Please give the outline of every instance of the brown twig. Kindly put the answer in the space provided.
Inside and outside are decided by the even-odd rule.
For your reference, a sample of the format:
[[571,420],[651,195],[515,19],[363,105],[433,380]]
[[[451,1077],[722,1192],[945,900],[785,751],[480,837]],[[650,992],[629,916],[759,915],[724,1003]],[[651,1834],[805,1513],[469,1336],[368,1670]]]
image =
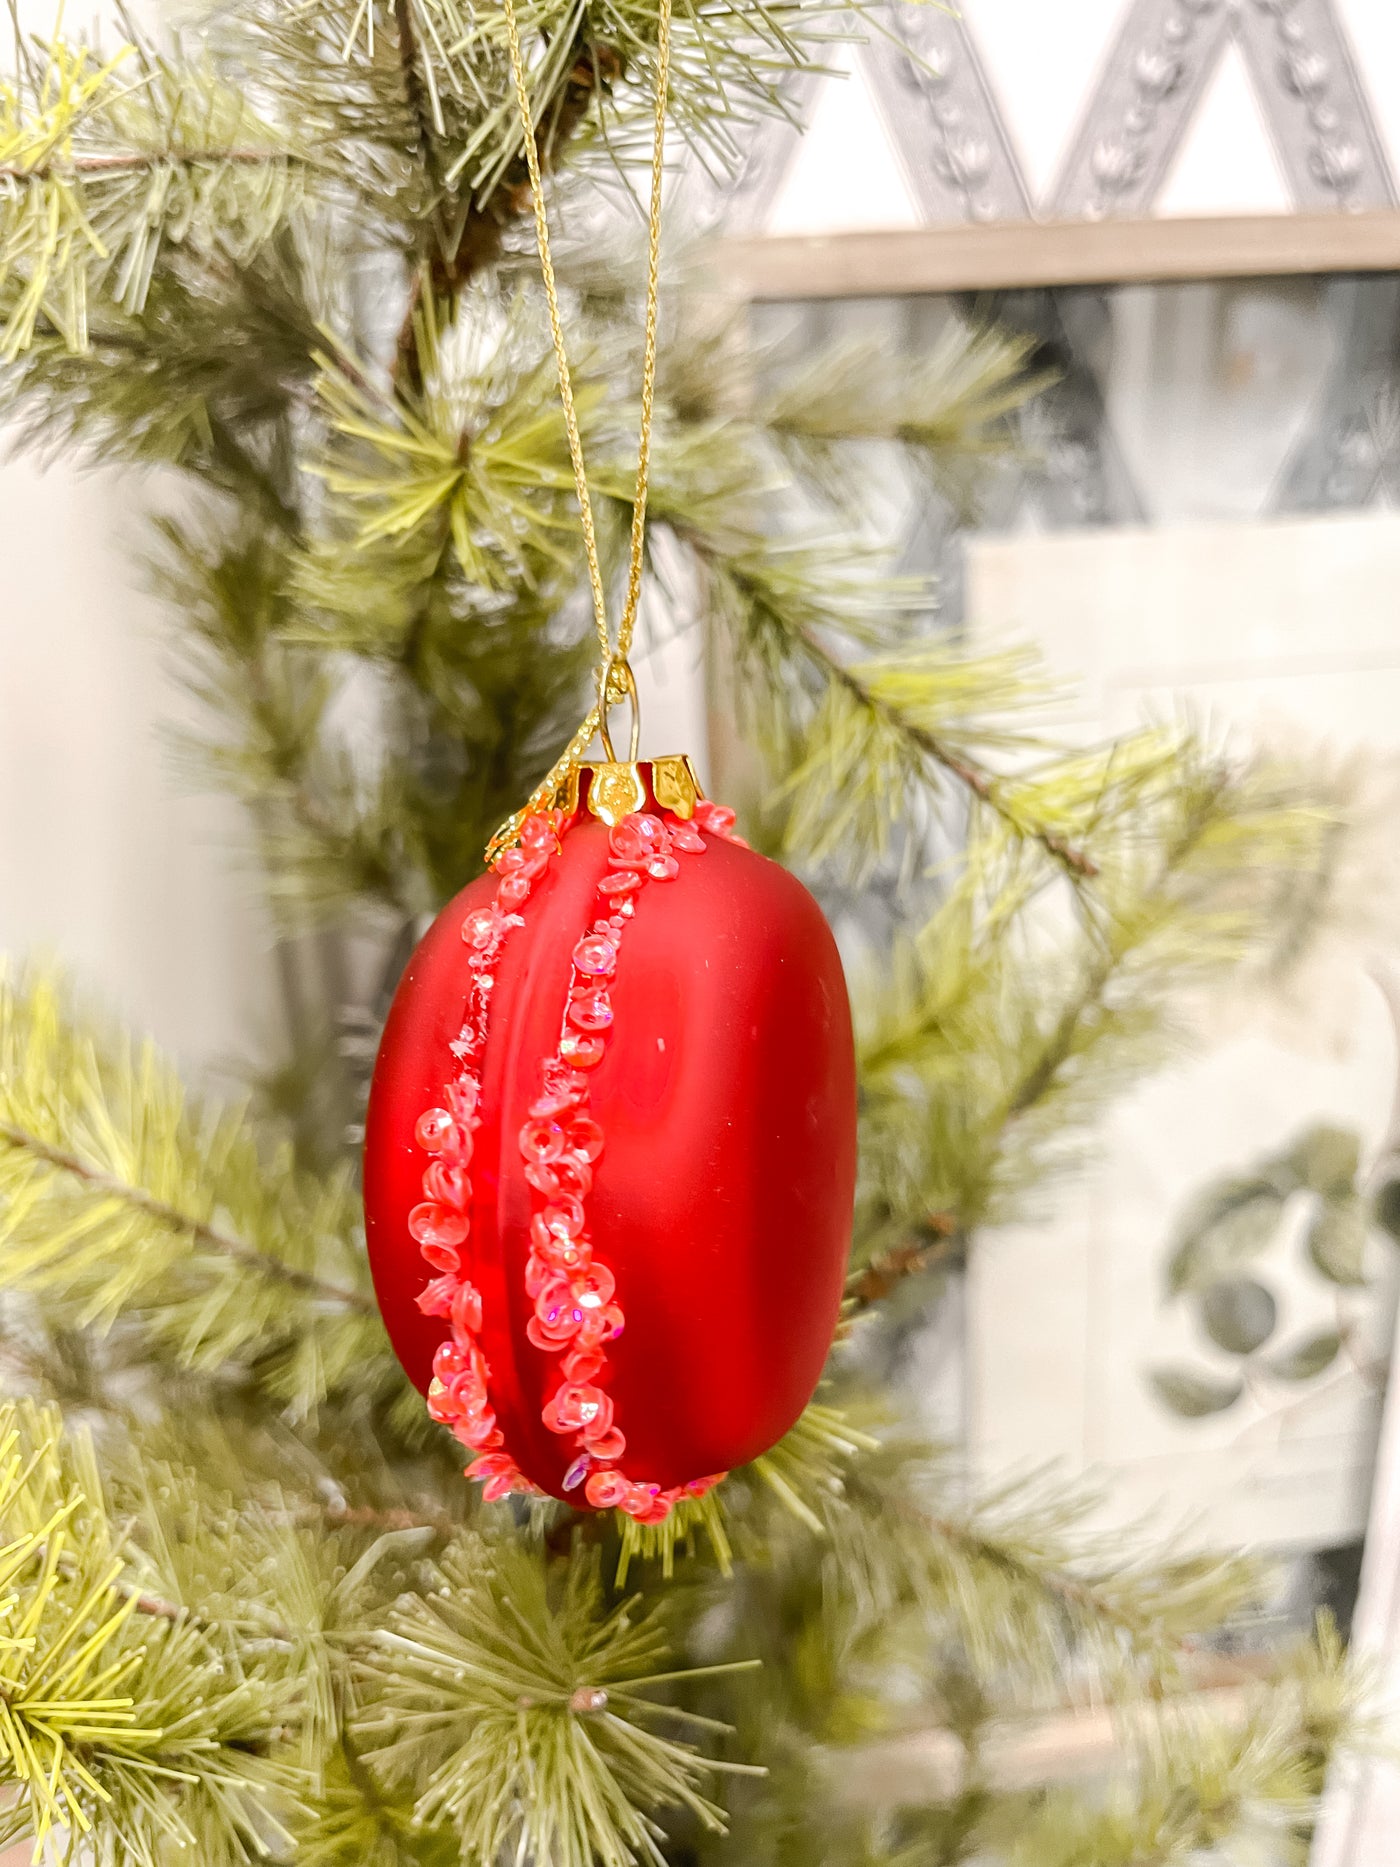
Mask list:
[[902,1280],[954,1260],[962,1252],[964,1241],[956,1218],[952,1213],[940,1212],[928,1216],[922,1223],[921,1230],[935,1234],[930,1238],[911,1238],[878,1254],[847,1283],[845,1296],[848,1314],[857,1314],[884,1300]]
[[406,102],[416,126],[419,151],[435,187],[440,185],[433,122],[428,92],[419,63],[419,46],[413,20],[413,0],[393,0],[393,12],[397,36],[397,46]]
[[429,1529],[442,1534],[450,1534],[464,1526],[444,1513],[420,1514],[405,1508],[382,1509],[377,1507],[327,1504],[322,1506],[310,1506],[298,1513],[299,1520],[323,1522],[339,1527],[376,1529],[390,1531]]
[[[131,1601],[135,1612],[174,1623],[189,1620],[199,1622],[203,1619],[198,1613],[136,1588],[119,1577],[110,1585],[118,1594]],[[78,1567],[74,1557],[59,1553],[55,1559],[55,1568],[60,1573],[71,1577],[78,1575]],[[36,1558],[45,1559],[48,1544],[41,1544],[35,1552]]]
[[[434,244],[426,260],[427,281],[436,295],[454,300],[478,272],[498,259],[507,230],[529,210],[531,202],[528,163],[523,152],[512,161],[496,186],[483,196],[471,192],[463,212],[461,203],[447,199],[439,179],[434,131],[418,65],[418,48],[411,15],[411,0],[393,0],[406,100],[418,126],[418,145],[431,182],[444,196],[433,220]],[[553,168],[559,152],[581,126],[593,98],[623,74],[623,59],[610,45],[588,45],[581,37],[576,44],[574,59],[555,99],[542,110],[534,138],[542,171]],[[422,361],[418,354],[416,319],[425,281],[422,269],[413,280],[396,344],[393,380],[415,394],[422,389]],[[449,246],[449,225],[456,229]]]
[[141,1189],[95,1169],[78,1156],[50,1144],[15,1124],[0,1122],[0,1143],[14,1147],[81,1181],[96,1193],[120,1200],[178,1232],[186,1233],[201,1245],[269,1277],[368,1315],[378,1313],[371,1297],[328,1282],[270,1256]]
[[249,166],[297,161],[296,157],[286,151],[245,149],[212,151],[119,152],[73,156],[61,162],[46,162],[32,166],[13,164],[0,165],[0,181],[48,180],[55,175],[101,176],[107,174],[134,173],[172,163],[188,166],[222,167],[230,165]]
[[134,1592],[120,1582],[115,1585],[121,1593],[134,1600],[135,1612],[148,1616],[163,1619],[176,1624],[186,1621],[191,1621],[201,1625],[206,1625],[203,1617],[193,1611],[145,1592]]
[[[173,1624],[190,1623],[203,1628],[212,1628],[215,1624],[198,1611],[140,1589],[118,1577],[110,1584],[115,1592],[132,1603],[134,1612],[152,1618],[158,1618]],[[77,1564],[71,1556],[59,1555],[55,1561],[59,1572],[75,1577],[78,1572]],[[273,1637],[290,1638],[279,1633]]]
[[199,1611],[145,1592],[137,1592],[119,1579],[114,1585],[116,1591],[133,1600],[135,1612],[149,1617],[162,1619],[174,1624],[190,1624],[208,1632],[218,1631],[221,1627],[231,1632],[246,1634],[256,1642],[292,1646],[296,1644],[295,1637],[288,1629],[277,1624],[263,1625],[255,1621],[218,1621]]
[[[809,631],[799,630],[798,634],[805,649],[839,685],[958,781],[983,804],[1010,822],[1006,808],[998,796],[995,778],[948,747],[934,734],[910,722],[904,715],[876,697],[850,668],[829,652]],[[1039,829],[1029,833],[1052,857],[1081,879],[1092,879],[1100,875],[1099,865],[1091,856],[1054,831]]]

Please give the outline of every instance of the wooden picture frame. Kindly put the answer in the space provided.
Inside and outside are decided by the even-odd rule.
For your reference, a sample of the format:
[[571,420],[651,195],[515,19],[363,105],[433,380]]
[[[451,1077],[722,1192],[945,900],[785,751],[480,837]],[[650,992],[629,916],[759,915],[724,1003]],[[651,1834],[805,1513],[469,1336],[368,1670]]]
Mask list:
[[961,223],[902,230],[723,239],[714,248],[718,272],[738,298],[755,301],[893,297],[1061,286],[1127,284],[1203,279],[1400,271],[1400,210],[1366,212],[1136,220],[1012,221]]
[[[720,239],[709,249],[723,289],[741,303],[892,298],[1038,289],[1340,274],[1400,273],[1400,211],[1390,210],[1209,218],[962,223],[905,230]],[[1382,1716],[1400,1717],[1400,1386],[1388,1386],[1351,1644]],[[1377,1751],[1341,1761],[1328,1785],[1312,1853],[1312,1867],[1392,1867],[1400,1842],[1400,1763],[1378,1745]],[[1042,1717],[1006,1734],[993,1762],[993,1776],[1010,1783],[1055,1781],[1096,1773],[1109,1767],[1122,1739],[1123,1725],[1102,1708],[1086,1706]],[[944,1734],[931,1732],[872,1747],[853,1796],[868,1803],[946,1794],[958,1775],[956,1747]],[[1191,1696],[1228,1721],[1248,1714],[1250,1666],[1222,1662],[1202,1669]],[[1391,1364],[1400,1366],[1400,1333]]]

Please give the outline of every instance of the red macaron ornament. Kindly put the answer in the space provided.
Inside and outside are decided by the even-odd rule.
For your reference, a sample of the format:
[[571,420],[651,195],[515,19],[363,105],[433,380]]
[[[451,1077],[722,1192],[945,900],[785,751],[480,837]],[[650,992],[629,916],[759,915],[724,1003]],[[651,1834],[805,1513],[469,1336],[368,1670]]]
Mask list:
[[[855,1176],[855,1079],[849,1007],[837,947],[816,903],[796,879],[734,836],[734,813],[705,801],[686,758],[637,761],[637,689],[627,660],[645,579],[648,473],[657,353],[659,266],[671,3],[660,0],[639,434],[625,598],[614,639],[555,280],[527,65],[513,0],[501,0],[600,654],[596,703],[551,772],[487,850],[492,867],[442,911],[411,959],[387,1020],[371,1090],[363,1165],[368,1247],[379,1302],[395,1349],[432,1412],[474,1455],[467,1469],[490,1497],[540,1493],[653,1525],[774,1444],[798,1418],[816,1386],[838,1320]],[[633,708],[630,758],[618,761],[609,734],[609,709],[627,697]],[[597,733],[606,761],[580,762]]]
[[734,835],[734,813],[703,798],[686,758],[574,765],[549,802],[513,820],[513,842],[441,912],[410,960],[387,1021],[371,1089],[363,1170],[368,1243],[377,1296],[395,1350],[431,1411],[473,1455],[467,1469],[490,1497],[538,1493],[654,1523],[778,1441],[802,1412],[818,1381],[838,1317],[851,1222],[855,1168],[855,1079],[849,1005],[837,947],[817,904],[796,878]]

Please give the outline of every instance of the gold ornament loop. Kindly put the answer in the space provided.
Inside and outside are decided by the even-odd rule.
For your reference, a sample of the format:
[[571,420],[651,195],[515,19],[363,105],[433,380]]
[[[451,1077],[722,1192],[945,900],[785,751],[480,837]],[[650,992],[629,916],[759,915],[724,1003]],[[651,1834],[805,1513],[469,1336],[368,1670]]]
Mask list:
[[640,725],[639,702],[635,679],[626,656],[614,653],[609,656],[598,671],[598,733],[608,762],[618,762],[610,733],[609,716],[611,708],[625,699],[629,701],[631,718],[630,741],[627,762],[635,764],[638,757]]
[[[575,798],[582,757],[597,730],[601,735],[608,766],[636,765],[639,742],[639,705],[636,684],[627,661],[638,613],[645,563],[645,533],[658,340],[659,271],[666,118],[670,81],[671,0],[658,0],[644,329],[637,468],[629,544],[626,590],[615,641],[609,628],[605,590],[546,215],[539,134],[534,120],[515,0],[500,0],[530,188],[537,244],[593,606],[600,656],[597,702],[527,804],[498,829],[487,847],[488,862],[516,839],[525,816],[572,789]],[[626,697],[632,708],[630,760],[616,761],[608,729],[608,710]]]
[[[688,755],[671,755],[645,760],[586,762],[576,755],[578,735],[568,751],[532,795],[526,807],[500,828],[488,851],[488,861],[515,840],[526,815],[538,810],[559,810],[567,820],[576,817],[585,795],[587,812],[610,827],[632,812],[649,809],[648,776],[655,805],[685,822],[691,819],[704,793]],[[595,707],[581,731],[592,737],[599,710]]]

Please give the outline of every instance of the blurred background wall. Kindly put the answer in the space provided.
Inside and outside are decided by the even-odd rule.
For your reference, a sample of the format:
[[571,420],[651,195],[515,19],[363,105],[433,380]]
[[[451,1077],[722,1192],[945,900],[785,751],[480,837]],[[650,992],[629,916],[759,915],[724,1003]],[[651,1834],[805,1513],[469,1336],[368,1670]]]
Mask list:
[[1035,218],[1266,213],[1392,207],[1400,136],[1400,18],[1386,0],[1075,0],[1073,5],[1043,6],[1032,0],[966,0],[958,9],[893,2],[891,23],[918,62],[878,36],[835,55],[843,80],[809,79],[802,92],[809,133],[801,139],[779,127],[759,140],[725,212],[773,235]]
[[[895,4],[891,22],[920,52],[918,66],[879,39],[834,53],[839,75],[807,80],[798,101],[811,126],[803,140],[779,124],[754,137],[745,173],[697,209],[732,230],[786,234],[1028,217],[1273,213],[1393,206],[1400,134],[1400,13],[1385,0],[1082,0],[1052,8],[1033,0],[968,0],[959,11]],[[155,726],[180,715],[183,704],[162,666],[158,617],[132,553],[153,488],[139,477],[49,468],[41,480],[30,458],[0,467],[0,550],[11,573],[9,613],[0,622],[0,771],[8,804],[0,823],[0,939],[8,951],[54,946],[126,1013],[194,1063],[217,1059],[244,1045],[252,1015],[272,1016],[267,928],[230,856],[242,834],[234,814],[174,783]],[[693,718],[694,658],[678,654],[666,667],[667,702]],[[19,0],[22,27],[42,34],[54,13],[44,0]]]
[[[1393,287],[1304,278],[920,301],[879,296],[766,306],[756,328],[790,345],[846,332],[876,336],[898,369],[953,316],[1021,327],[1060,380],[1034,421],[1035,470],[1003,479],[977,524],[890,490],[884,517],[906,564],[941,579],[944,626],[1033,639],[1078,693],[1067,723],[1089,738],[1183,703],[1287,739],[1396,746],[1400,671],[1394,624],[1400,407]],[[798,85],[808,136],[775,122],[754,137],[744,172],[724,191],[685,179],[684,207],[723,234],[766,238],[1040,219],[1144,217],[1391,209],[1400,161],[1400,20],[1386,0],[1088,0],[1050,9],[1033,0],[969,0],[959,13],[894,0],[890,24],[918,49],[918,63],[880,39],[836,50],[834,74]],[[1160,1303],[1161,1264],[1181,1198],[1309,1120],[1342,1124],[1373,1154],[1388,1133],[1395,1035],[1364,953],[1351,953],[1328,987],[1326,1014],[1288,1050],[1257,1029],[1146,1091],[1116,1117],[1108,1160],[1054,1215],[978,1257],[955,1368],[932,1385],[945,1422],[990,1466],[1055,1456],[1110,1474],[1121,1512],[1170,1494],[1211,1534],[1337,1543],[1365,1527],[1379,1414],[1373,1386],[1343,1383],[1277,1430],[1269,1413],[1184,1426],[1153,1405],[1140,1369],[1181,1342],[1187,1324]],[[0,942],[7,952],[57,951],[87,986],[197,1069],[218,1069],[274,1041],[282,1012],[270,925],[257,899],[240,814],[178,773],[172,731],[194,717],[162,648],[162,620],[141,562],[145,517],[171,490],[156,479],[21,458],[0,465],[0,541],[11,598],[0,628]],[[703,672],[696,643],[653,617],[653,647],[641,657],[653,747],[701,738]],[[21,22],[41,33],[49,14],[39,0],[21,0]],[[1015,1302],[1029,1276],[1051,1307]]]
[[7,597],[0,623],[0,850],[0,944],[7,953],[52,952],[135,1026],[150,1030],[189,1064],[207,1065],[247,1054],[250,1030],[273,1017],[267,924],[241,866],[245,832],[239,811],[220,799],[197,796],[177,780],[166,730],[191,714],[164,661],[159,616],[135,556],[153,489],[137,475],[79,471],[66,461],[39,472],[28,456],[0,466],[0,560],[6,567]]
[[[1061,379],[1036,432],[1037,462],[1000,489],[980,523],[891,500],[888,524],[911,568],[937,570],[945,591],[943,626],[1032,638],[1081,695],[1062,722],[1088,738],[1186,703],[1272,741],[1400,750],[1400,361],[1395,284],[1316,278],[960,298],[952,308],[882,295],[769,305],[757,327],[787,344],[844,330],[879,334],[896,370],[952,316],[1009,320],[1032,336]],[[686,178],[686,213],[719,234],[760,240],[1040,221],[1121,219],[1126,250],[1141,218],[1384,214],[1400,205],[1400,9],[1388,0],[971,0],[956,12],[893,0],[890,24],[920,51],[916,63],[879,38],[834,52],[837,74],[798,86],[806,138],[778,124],[755,135],[742,173],[722,191]],[[1355,1132],[1369,1161],[1392,1140],[1397,1044],[1383,984],[1390,941],[1376,925],[1347,945],[1288,1024],[1237,1009],[1205,1053],[1149,1086],[1114,1116],[1105,1160],[1054,1212],[986,1244],[929,1360],[930,1409],[991,1470],[1053,1458],[1106,1479],[1115,1515],[1152,1507],[1209,1534],[1319,1553],[1358,1545],[1374,1505],[1378,1382],[1345,1368],[1202,1422],[1174,1419],[1150,1398],[1143,1370],[1193,1346],[1162,1293],[1163,1258],[1190,1193],[1322,1120]],[[249,1055],[282,1017],[270,927],[255,894],[239,813],[178,777],[167,731],[190,719],[139,559],[145,517],[171,490],[139,475],[39,465],[28,456],[0,464],[0,543],[8,600],[0,636],[0,948],[59,952],[82,983],[200,1072]],[[697,744],[704,677],[694,643],[680,637],[643,658],[653,750]],[[1279,1242],[1286,1333],[1310,1329],[1316,1300],[1288,1237]],[[19,0],[22,26],[43,33],[53,9]],[[1388,1297],[1371,1320],[1383,1362],[1391,1320]],[[1390,887],[1380,843],[1375,894]]]

